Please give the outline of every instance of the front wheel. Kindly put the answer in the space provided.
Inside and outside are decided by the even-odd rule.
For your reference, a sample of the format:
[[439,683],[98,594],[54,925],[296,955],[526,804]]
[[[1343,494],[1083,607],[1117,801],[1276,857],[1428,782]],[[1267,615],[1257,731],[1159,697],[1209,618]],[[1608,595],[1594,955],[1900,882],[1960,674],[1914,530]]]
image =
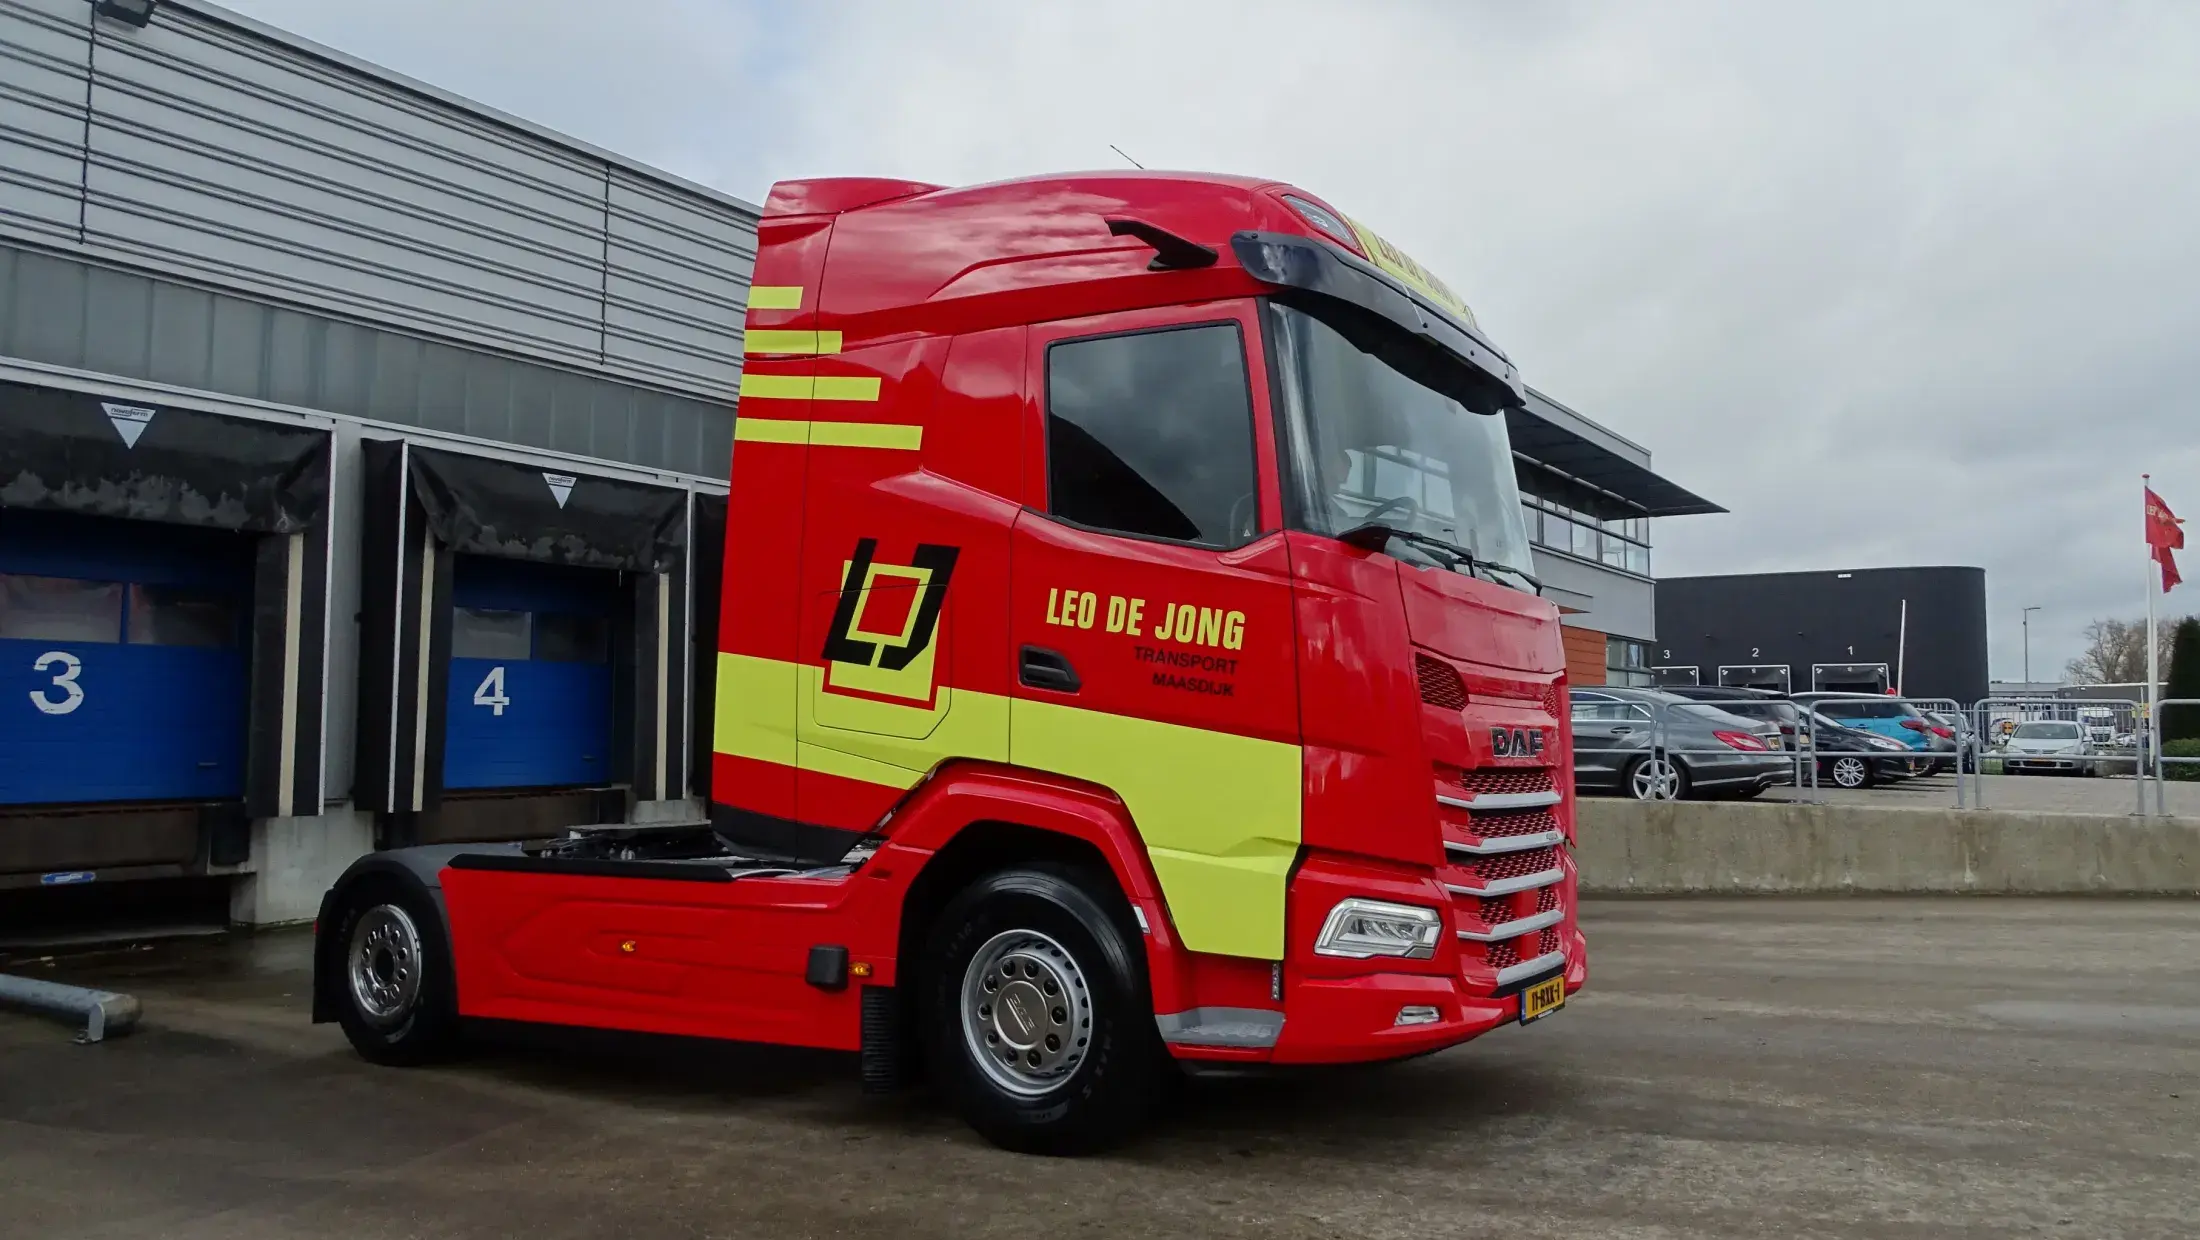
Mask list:
[[925,1043],[935,1080],[942,1082],[968,1123],[991,1142],[1015,1151],[1046,1154],[1081,1153],[1121,1139],[1140,1125],[1154,1101],[1164,1066],[1139,944],[1096,879],[1073,869],[1035,866],[991,874],[961,892],[941,914],[925,964]]
[[1866,759],[1852,756],[1841,756],[1826,763],[1826,777],[1839,788],[1850,789],[1868,788],[1875,781],[1872,765]]
[[363,1058],[378,1064],[410,1066],[447,1056],[457,1043],[458,1025],[450,955],[438,911],[424,893],[393,879],[380,878],[364,881],[348,896],[337,922],[338,1019],[349,1041]]

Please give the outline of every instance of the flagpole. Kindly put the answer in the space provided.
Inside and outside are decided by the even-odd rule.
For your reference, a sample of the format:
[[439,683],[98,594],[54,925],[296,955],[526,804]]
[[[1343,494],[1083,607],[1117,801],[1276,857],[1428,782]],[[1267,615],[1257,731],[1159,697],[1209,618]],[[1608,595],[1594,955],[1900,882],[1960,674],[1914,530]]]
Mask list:
[[[2144,752],[2152,758],[2155,768],[2159,770],[2161,750],[2159,735],[2160,724],[2155,703],[2159,681],[2158,666],[2158,646],[2156,630],[2156,577],[2158,569],[2155,550],[2149,543],[2146,584],[2147,608],[2146,643],[2147,665],[2147,681],[2145,689],[2147,736]],[[2143,494],[2143,512],[2145,508],[2145,495],[2151,492],[2151,474],[2142,474]],[[2161,812],[2161,790],[2157,784],[2157,813]],[[2144,772],[2142,772],[2141,804],[2144,804]]]

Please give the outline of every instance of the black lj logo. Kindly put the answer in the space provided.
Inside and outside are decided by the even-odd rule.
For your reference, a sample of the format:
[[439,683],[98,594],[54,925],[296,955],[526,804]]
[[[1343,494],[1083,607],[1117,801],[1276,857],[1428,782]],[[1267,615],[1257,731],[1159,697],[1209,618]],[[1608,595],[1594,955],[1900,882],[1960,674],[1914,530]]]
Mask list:
[[[848,563],[821,657],[830,664],[850,664],[897,673],[909,668],[931,647],[944,600],[959,553],[958,547],[919,543],[908,565],[874,565],[877,539],[860,538]],[[880,596],[894,591],[881,586],[879,578],[906,583],[918,592],[912,611],[906,611],[900,623],[876,630],[864,623]]]

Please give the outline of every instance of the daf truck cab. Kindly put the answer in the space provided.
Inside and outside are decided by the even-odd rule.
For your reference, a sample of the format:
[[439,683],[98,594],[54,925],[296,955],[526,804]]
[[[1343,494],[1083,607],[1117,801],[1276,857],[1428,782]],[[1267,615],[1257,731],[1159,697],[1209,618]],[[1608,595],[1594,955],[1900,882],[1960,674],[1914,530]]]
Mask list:
[[1505,417],[1525,396],[1514,368],[1445,283],[1321,198],[1285,183],[1216,175],[1128,172],[1044,177],[966,188],[861,178],[782,182],[762,211],[733,449],[706,826],[598,828],[539,843],[403,849],[363,858],[328,892],[318,924],[315,1008],[376,1062],[417,1062],[445,1052],[469,1021],[521,1022],[846,1049],[874,1090],[925,1076],[988,1138],[1017,1150],[1086,1150],[1132,1131],[1167,1077],[1192,1067],[1358,1063],[1415,1056],[1557,1011],[1587,975],[1575,914],[1572,787],[1559,616],[1534,579]]

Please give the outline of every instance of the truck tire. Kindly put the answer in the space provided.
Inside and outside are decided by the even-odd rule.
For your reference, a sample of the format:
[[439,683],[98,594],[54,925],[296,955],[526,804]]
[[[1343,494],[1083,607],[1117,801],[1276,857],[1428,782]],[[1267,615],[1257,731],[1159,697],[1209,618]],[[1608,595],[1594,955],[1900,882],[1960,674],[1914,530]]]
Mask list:
[[446,1057],[457,1046],[458,1026],[451,958],[440,914],[424,890],[399,878],[378,875],[361,880],[346,896],[335,926],[337,937],[333,957],[339,971],[334,981],[339,1023],[356,1051],[371,1063],[410,1067]]
[[1036,865],[995,872],[966,887],[942,910],[924,960],[924,1040],[932,1075],[973,1129],[1001,1148],[1036,1154],[1075,1154],[1105,1146],[1133,1132],[1153,1107],[1163,1065],[1139,941],[1108,910],[1096,880],[1068,867]]

